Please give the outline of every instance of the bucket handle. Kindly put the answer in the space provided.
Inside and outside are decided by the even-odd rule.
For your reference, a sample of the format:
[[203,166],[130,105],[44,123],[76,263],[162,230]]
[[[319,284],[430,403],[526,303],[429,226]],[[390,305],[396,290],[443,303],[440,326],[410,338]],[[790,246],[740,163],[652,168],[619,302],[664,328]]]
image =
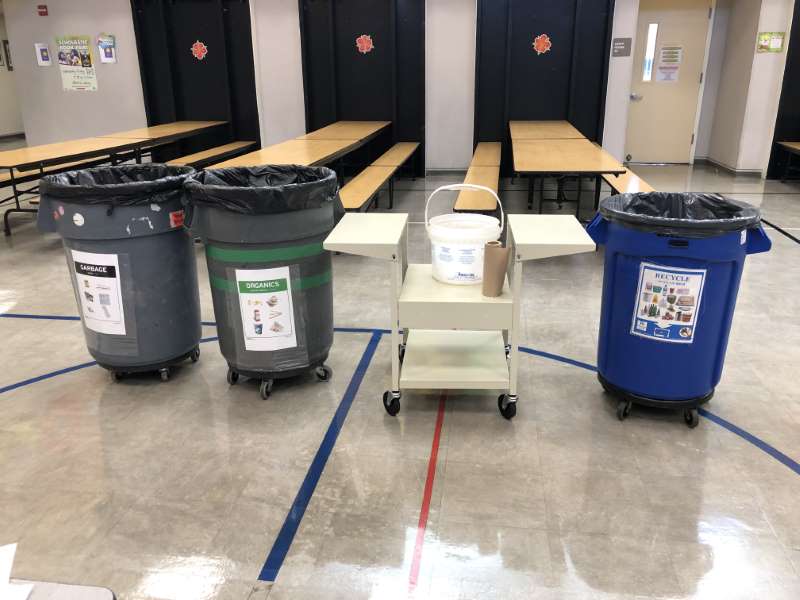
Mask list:
[[435,195],[441,191],[452,191],[466,189],[468,190],[483,191],[488,193],[494,197],[499,208],[501,217],[500,222],[500,231],[502,232],[504,228],[504,211],[498,195],[494,191],[488,187],[474,184],[460,183],[441,186],[435,189],[428,198],[426,203],[424,216],[425,216],[426,231],[430,229],[430,224],[428,215],[430,202]]

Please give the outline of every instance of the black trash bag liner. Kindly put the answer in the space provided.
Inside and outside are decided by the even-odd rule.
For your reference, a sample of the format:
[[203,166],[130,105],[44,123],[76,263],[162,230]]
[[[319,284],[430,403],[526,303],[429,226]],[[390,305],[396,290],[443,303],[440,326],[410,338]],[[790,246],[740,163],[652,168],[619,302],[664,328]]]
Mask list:
[[702,193],[684,193],[653,192],[649,193],[629,193],[610,196],[600,203],[599,212],[606,220],[639,230],[668,235],[687,237],[708,237],[751,228],[757,225],[761,220],[760,210],[752,205],[716,194]]
[[85,169],[66,172],[42,177],[39,187],[40,194],[51,200],[59,200],[76,204],[106,204],[112,206],[131,206],[163,203],[177,199],[182,199],[184,192],[183,184],[187,176],[195,171],[191,166],[171,166],[153,163],[142,165],[126,165]]
[[271,214],[306,210],[321,207],[328,203],[334,203],[334,213],[338,219],[344,212],[338,193],[338,184],[335,172],[325,167],[310,167],[295,165],[272,165],[268,166],[210,169],[199,172],[187,179],[185,185],[188,192],[188,200],[191,204],[204,205],[242,214]]

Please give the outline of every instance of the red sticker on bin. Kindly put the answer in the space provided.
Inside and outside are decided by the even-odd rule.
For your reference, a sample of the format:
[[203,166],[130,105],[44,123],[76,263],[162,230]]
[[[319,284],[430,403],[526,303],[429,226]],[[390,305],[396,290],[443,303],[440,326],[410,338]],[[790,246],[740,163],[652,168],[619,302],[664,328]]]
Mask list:
[[185,213],[183,209],[175,211],[169,213],[170,223],[170,228],[177,228],[183,226],[185,218]]

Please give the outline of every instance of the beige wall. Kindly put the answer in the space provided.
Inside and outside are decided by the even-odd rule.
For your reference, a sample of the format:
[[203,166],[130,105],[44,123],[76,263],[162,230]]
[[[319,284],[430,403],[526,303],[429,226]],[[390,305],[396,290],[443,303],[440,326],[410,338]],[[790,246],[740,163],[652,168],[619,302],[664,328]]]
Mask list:
[[712,25],[712,34],[708,51],[707,67],[704,76],[705,82],[696,137],[695,152],[695,159],[708,158],[721,78],[728,33],[728,25],[732,8],[733,0],[717,0]]
[[[4,8],[9,37],[14,53],[14,73],[21,103],[25,132],[29,144],[38,144],[102,134],[146,125],[146,119],[136,46],[129,0],[48,0],[49,17],[37,16],[35,3],[24,0],[4,0]],[[37,67],[34,42],[49,43],[51,52],[55,52],[55,38],[60,35],[88,35],[94,39],[101,32],[113,33],[117,38],[118,64],[99,64],[96,48],[93,53],[97,65],[98,91],[63,91],[58,65]]]
[[270,145],[305,133],[305,115],[298,4],[297,0],[250,0],[257,93],[259,105],[261,136],[262,146]]
[[426,128],[426,169],[466,169],[471,161],[473,149],[477,4],[475,0],[426,0],[425,112]]
[[617,0],[615,4],[612,32],[612,38],[632,37],[631,55],[627,57],[610,57],[609,62],[608,80],[604,121],[604,129],[602,145],[611,154],[620,161],[624,160],[629,101],[633,72],[633,49],[635,48],[639,5],[639,0]]
[[[23,124],[16,84],[14,77],[14,72],[8,70],[3,57],[3,66],[0,66],[0,136],[15,134],[23,132]],[[0,12],[0,40],[8,39],[6,31],[4,15]],[[0,48],[0,53],[2,53],[2,48]],[[2,6],[0,3],[0,10]]]
[[[771,150],[787,55],[785,51],[781,53],[755,53],[743,124],[737,168],[744,170],[750,170],[766,172]],[[762,0],[758,31],[784,31],[788,34],[791,29],[794,0]]]
[[739,168],[739,156],[741,136],[749,89],[760,13],[761,0],[735,0],[731,8],[726,46],[708,155],[710,159],[724,166],[735,169]]

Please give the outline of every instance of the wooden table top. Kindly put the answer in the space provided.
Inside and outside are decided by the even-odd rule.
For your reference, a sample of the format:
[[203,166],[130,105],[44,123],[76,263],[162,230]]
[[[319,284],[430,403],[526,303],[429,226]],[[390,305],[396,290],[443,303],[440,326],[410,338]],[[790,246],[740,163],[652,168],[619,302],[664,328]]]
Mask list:
[[372,137],[391,124],[391,121],[337,121],[327,126],[298,137],[295,139],[304,140],[346,140],[353,139],[362,140]]
[[215,164],[211,168],[218,168],[240,166],[256,166],[272,164],[293,164],[309,166],[323,164],[347,152],[359,144],[359,140],[355,139],[337,140],[324,140],[292,139]]
[[178,121],[176,122],[124,131],[107,134],[97,137],[123,139],[137,139],[154,140],[173,137],[190,135],[201,130],[225,124],[227,121]]
[[561,173],[570,174],[574,173],[587,174],[622,173],[626,171],[624,166],[602,148],[585,139],[567,139],[521,140],[512,140],[514,170],[518,173],[535,173],[550,174]]
[[796,153],[800,153],[800,142],[782,141],[778,144],[789,150]]
[[509,126],[512,139],[586,139],[572,124],[567,121],[559,120],[551,121],[510,121]]
[[43,163],[71,162],[79,158],[104,155],[120,150],[129,148],[148,140],[141,138],[134,138],[126,139],[92,137],[21,148],[0,152],[0,168],[18,167]]

